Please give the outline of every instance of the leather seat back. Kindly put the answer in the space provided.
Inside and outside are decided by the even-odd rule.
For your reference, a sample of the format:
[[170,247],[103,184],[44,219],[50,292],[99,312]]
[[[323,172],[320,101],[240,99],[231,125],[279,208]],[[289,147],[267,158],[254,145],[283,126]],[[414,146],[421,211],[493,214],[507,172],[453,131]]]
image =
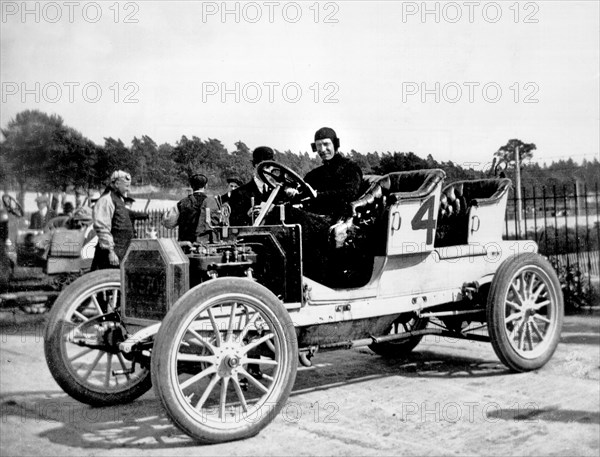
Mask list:
[[385,199],[393,199],[386,204],[391,204],[400,199],[421,198],[429,194],[436,185],[444,179],[445,175],[444,171],[440,169],[431,169],[429,170],[423,170],[399,172],[391,173],[374,180],[366,192],[357,200],[351,204],[353,215],[355,216],[360,212],[362,213],[369,212],[371,206],[376,206]]
[[[474,216],[472,208],[482,209],[488,219],[492,213],[500,213],[504,218],[507,194],[511,185],[510,179],[501,178],[499,179],[464,180],[446,185],[442,190],[438,220],[438,229],[436,235],[436,246],[446,246],[466,243],[472,241],[472,235],[480,230],[481,222],[481,215]],[[488,220],[484,225],[492,225],[492,222]],[[473,217],[478,218],[473,226]],[[493,224],[498,224],[495,219]]]

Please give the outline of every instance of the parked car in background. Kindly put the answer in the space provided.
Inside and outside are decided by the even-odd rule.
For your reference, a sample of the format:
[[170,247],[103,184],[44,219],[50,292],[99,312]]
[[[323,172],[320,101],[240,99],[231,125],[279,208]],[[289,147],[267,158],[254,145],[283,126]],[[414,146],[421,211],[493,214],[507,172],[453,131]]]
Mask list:
[[90,269],[97,239],[93,230],[91,212],[89,208],[78,209],[71,217],[58,216],[49,220],[44,228],[40,230],[29,229],[22,208],[14,198],[8,195],[3,195],[0,210],[0,263],[2,267],[0,278],[0,305],[1,309],[20,307],[29,311],[32,304],[44,304],[33,308],[43,312],[65,286]]

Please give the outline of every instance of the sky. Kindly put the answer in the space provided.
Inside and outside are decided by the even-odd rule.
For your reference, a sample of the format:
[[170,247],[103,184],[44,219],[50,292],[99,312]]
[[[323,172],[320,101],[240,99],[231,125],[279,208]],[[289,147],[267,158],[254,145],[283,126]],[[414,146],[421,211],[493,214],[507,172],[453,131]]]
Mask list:
[[182,136],[220,139],[229,151],[239,139],[252,148],[262,145],[295,152],[309,151],[315,130],[325,125],[336,129],[344,151],[374,152],[401,151],[462,164],[489,163],[495,151],[513,137],[538,145],[534,156],[542,163],[571,157],[577,161],[598,157],[600,121],[600,14],[598,1],[462,2],[339,1],[335,2],[201,2],[197,1],[79,2],[2,2],[0,39],[1,127],[22,110],[35,109],[62,116],[66,123],[100,145],[106,137],[120,138],[128,145],[135,136],[149,135],[155,142],[175,144]]

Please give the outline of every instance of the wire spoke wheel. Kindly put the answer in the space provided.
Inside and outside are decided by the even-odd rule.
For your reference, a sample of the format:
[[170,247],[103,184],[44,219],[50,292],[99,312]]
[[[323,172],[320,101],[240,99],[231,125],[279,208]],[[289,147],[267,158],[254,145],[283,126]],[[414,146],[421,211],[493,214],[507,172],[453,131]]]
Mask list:
[[553,317],[557,312],[557,302],[549,297],[549,289],[537,269],[523,268],[514,278],[508,290],[505,302],[505,328],[512,346],[515,351],[524,358],[534,358],[544,351],[549,343],[552,332]]
[[501,360],[512,369],[519,371],[526,371],[541,367],[549,360],[557,346],[561,331],[564,311],[563,299],[558,279],[551,265],[539,255],[528,254],[515,257],[506,261],[499,269],[493,281],[488,300],[488,326],[495,351]]
[[125,339],[126,331],[121,322],[119,314],[120,300],[120,283],[119,270],[103,270],[83,276],[65,289],[53,306],[46,331],[45,346],[46,359],[52,375],[65,392],[80,401],[96,406],[106,406],[125,403],[133,400],[151,388],[149,370],[125,358],[118,348],[118,344]]
[[184,295],[173,307],[173,311],[168,314],[157,335],[152,357],[152,374],[156,391],[170,417],[182,430],[199,441],[211,443],[229,441],[255,435],[274,418],[286,401],[293,385],[297,364],[297,348],[296,335],[288,314],[276,297],[263,287],[246,279],[223,278],[205,283]]

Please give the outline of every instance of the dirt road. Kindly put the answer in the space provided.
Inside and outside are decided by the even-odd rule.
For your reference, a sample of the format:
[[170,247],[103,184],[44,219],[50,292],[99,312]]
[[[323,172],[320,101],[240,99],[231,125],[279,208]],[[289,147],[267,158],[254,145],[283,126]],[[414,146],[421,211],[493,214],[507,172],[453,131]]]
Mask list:
[[198,446],[169,422],[151,391],[132,404],[109,408],[93,409],[66,396],[51,377],[43,356],[43,321],[14,325],[4,322],[0,328],[0,455],[100,455],[104,456],[263,455],[598,455],[600,451],[600,325],[598,317],[567,317],[560,344],[553,359],[541,371],[523,374],[511,374],[499,362],[489,344],[428,337],[419,345],[409,359],[394,361],[385,360],[364,349],[316,354],[314,367],[300,369],[292,396],[275,421],[254,438],[239,442],[210,446]]

